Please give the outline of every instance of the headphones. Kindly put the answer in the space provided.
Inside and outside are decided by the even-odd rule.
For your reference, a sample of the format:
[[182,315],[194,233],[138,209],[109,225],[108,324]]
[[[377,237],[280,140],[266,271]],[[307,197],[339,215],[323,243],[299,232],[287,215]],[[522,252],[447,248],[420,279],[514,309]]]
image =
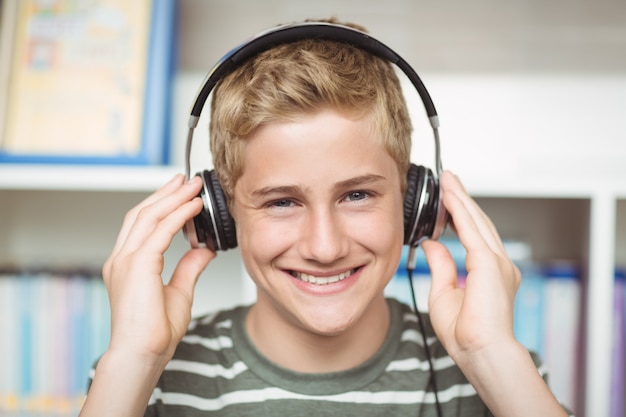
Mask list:
[[[190,179],[190,156],[194,129],[197,125],[203,107],[211,91],[219,81],[243,62],[258,54],[275,46],[304,39],[315,39],[345,42],[395,64],[408,78],[416,89],[424,106],[434,134],[436,173],[425,167],[411,164],[407,174],[407,188],[404,201],[404,243],[415,249],[423,239],[437,239],[445,229],[448,215],[441,201],[441,194],[438,178],[442,170],[438,129],[439,127],[438,115],[428,92],[417,74],[406,61],[384,44],[365,33],[347,26],[323,22],[306,22],[280,26],[261,33],[250,40],[234,48],[221,59],[206,76],[193,104],[188,124],[189,129],[187,138],[185,168],[186,178]],[[203,199],[204,209],[184,226],[184,233],[193,248],[206,247],[214,251],[231,249],[237,247],[236,228],[235,223],[228,210],[228,205],[222,189],[214,171],[205,170],[195,175],[202,177],[203,186],[199,196]]]

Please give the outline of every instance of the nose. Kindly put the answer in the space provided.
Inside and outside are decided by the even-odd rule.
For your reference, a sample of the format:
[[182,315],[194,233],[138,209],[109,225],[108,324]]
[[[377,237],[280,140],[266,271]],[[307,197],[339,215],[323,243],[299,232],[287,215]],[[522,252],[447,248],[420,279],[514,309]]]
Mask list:
[[301,255],[306,259],[325,264],[328,264],[347,256],[349,248],[349,240],[344,223],[340,215],[331,208],[317,208],[310,209],[305,217],[304,224],[301,230],[300,247]]

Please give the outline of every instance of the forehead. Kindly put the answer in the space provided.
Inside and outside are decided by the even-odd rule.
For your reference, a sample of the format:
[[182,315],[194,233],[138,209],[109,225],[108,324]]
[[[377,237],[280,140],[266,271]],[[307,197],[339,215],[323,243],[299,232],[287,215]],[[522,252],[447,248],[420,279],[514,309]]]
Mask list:
[[250,175],[261,177],[279,179],[285,183],[290,177],[313,178],[341,181],[355,175],[359,176],[379,172],[386,172],[390,166],[396,171],[394,161],[385,149],[366,118],[351,118],[337,112],[327,110],[307,116],[295,121],[270,123],[262,126],[250,136],[243,154],[243,176]]
[[372,151],[373,146],[378,151],[383,150],[382,141],[369,116],[348,113],[326,108],[313,113],[301,114],[287,120],[280,120],[262,124],[247,138],[246,155],[253,157],[255,153],[262,154],[269,151],[293,153],[304,152],[310,156],[323,152],[336,152],[341,150],[348,154],[360,154]]

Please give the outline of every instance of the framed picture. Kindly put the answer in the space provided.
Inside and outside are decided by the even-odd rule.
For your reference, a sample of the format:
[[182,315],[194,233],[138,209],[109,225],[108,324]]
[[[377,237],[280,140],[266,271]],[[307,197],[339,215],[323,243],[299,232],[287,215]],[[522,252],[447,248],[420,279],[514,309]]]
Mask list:
[[0,162],[27,163],[139,164],[162,164],[167,162],[168,150],[170,88],[174,53],[175,0],[91,0],[87,1],[41,0],[3,0],[0,48]]

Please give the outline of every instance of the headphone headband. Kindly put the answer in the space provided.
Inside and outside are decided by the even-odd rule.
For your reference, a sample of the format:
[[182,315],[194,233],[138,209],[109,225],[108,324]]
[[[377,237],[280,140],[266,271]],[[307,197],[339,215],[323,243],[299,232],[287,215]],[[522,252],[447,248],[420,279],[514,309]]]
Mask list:
[[211,91],[219,80],[242,63],[262,52],[278,45],[295,42],[306,39],[315,39],[345,42],[386,60],[396,65],[405,73],[420,95],[429,118],[437,117],[437,112],[430,96],[419,76],[403,58],[386,45],[366,33],[345,25],[320,22],[306,22],[279,26],[260,33],[246,42],[236,47],[222,57],[209,73],[198,93],[191,112],[192,116],[199,117],[203,107]]
[[345,25],[323,22],[305,22],[301,23],[283,25],[264,31],[247,41],[234,48],[220,59],[206,76],[194,101],[188,123],[189,130],[186,147],[186,177],[190,179],[190,159],[193,131],[197,125],[200,115],[208,97],[218,81],[244,62],[262,52],[278,45],[295,42],[306,39],[315,39],[345,42],[395,64],[406,76],[419,94],[434,133],[435,147],[435,168],[437,176],[441,173],[442,167],[440,155],[440,144],[438,131],[439,123],[437,112],[431,97],[421,79],[412,67],[399,55],[383,43],[364,32]]

